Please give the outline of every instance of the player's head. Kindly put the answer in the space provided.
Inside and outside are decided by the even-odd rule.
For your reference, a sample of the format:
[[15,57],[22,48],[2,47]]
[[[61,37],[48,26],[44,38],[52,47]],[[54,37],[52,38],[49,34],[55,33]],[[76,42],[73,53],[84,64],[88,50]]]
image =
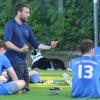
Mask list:
[[5,48],[4,43],[1,39],[0,42],[0,54],[4,54],[5,52]]
[[92,40],[89,39],[85,39],[81,41],[79,48],[82,54],[82,55],[90,53],[93,55],[93,44]]
[[17,4],[16,7],[15,12],[18,17],[19,17],[22,22],[26,22],[27,21],[29,16],[30,16],[30,11],[28,5],[22,4]]

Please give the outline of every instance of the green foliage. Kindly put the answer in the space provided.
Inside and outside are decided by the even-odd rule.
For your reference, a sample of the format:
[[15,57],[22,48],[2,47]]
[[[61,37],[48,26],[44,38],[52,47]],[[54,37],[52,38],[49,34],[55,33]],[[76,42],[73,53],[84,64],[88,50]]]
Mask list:
[[[65,0],[64,7],[66,8],[65,11],[65,26],[66,30],[64,34],[64,41],[66,41],[66,43],[62,41],[63,45],[64,43],[68,49],[75,49],[76,47],[76,45],[74,44],[79,43],[77,42],[85,38],[89,38],[91,39],[93,35],[93,30],[92,15],[92,6],[91,1],[88,0],[86,3],[86,1],[78,0],[79,1],[75,0],[67,0],[66,2]],[[65,38],[65,34],[67,34],[66,36]]]
[[0,30],[0,39],[4,40],[3,39],[3,30]]
[[[29,24],[31,25],[34,32],[39,41],[43,42],[44,43],[48,43],[52,40],[57,40],[59,41],[59,45],[58,48],[61,49],[76,49],[76,44],[81,40],[85,38],[88,38],[93,39],[93,20],[92,15],[93,17],[92,4],[92,0],[16,0],[1,0],[0,3],[0,13],[1,11],[0,18],[0,26],[1,30],[3,30],[5,23],[10,19],[14,17],[14,9],[16,4],[21,3],[25,3],[30,5],[31,11],[31,15],[29,20]],[[0,37],[3,37],[2,31],[0,34]]]

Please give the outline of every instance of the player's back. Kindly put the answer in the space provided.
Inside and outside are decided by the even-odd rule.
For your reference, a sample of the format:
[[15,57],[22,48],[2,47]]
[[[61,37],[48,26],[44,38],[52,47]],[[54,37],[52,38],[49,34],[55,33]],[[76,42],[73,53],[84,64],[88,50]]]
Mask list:
[[86,56],[82,56],[84,57],[81,57],[74,59],[70,62],[70,66],[72,70],[72,78],[73,76],[72,81],[72,96],[78,98],[95,98],[100,97],[100,79],[99,81],[100,73],[99,75],[100,71],[100,66],[99,66],[100,64],[96,59],[95,57]]

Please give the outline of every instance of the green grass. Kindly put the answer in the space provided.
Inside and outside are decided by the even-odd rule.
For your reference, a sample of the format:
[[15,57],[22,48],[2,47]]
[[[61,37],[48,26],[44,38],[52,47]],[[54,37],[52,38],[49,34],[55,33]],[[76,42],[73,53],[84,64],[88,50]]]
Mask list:
[[[0,100],[75,100],[75,98],[72,98],[71,95],[71,87],[66,85],[67,84],[64,83],[60,84],[30,84],[30,92],[29,92],[25,94],[19,94],[7,96],[0,96]],[[62,75],[63,71],[38,71],[41,75],[41,79],[44,80],[58,80],[62,82],[64,82]],[[58,94],[59,95],[50,96],[48,95],[52,93],[52,90],[49,90],[50,87],[54,87],[53,86],[59,87],[60,89],[58,92],[57,90]],[[83,99],[84,100],[96,100],[98,99]],[[71,77],[71,72],[68,72],[70,75]],[[82,99],[78,99],[78,100],[82,100]],[[99,98],[98,100],[99,100],[100,100]]]

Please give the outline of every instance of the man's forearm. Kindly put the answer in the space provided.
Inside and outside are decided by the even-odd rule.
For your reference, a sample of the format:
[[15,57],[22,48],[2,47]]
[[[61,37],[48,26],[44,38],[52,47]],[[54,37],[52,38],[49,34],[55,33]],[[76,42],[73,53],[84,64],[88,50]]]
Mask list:
[[40,44],[38,47],[38,49],[43,50],[50,50],[51,48],[52,47],[48,45]]
[[20,49],[12,43],[10,41],[6,41],[5,44],[6,47],[10,49],[15,51],[20,52]]

